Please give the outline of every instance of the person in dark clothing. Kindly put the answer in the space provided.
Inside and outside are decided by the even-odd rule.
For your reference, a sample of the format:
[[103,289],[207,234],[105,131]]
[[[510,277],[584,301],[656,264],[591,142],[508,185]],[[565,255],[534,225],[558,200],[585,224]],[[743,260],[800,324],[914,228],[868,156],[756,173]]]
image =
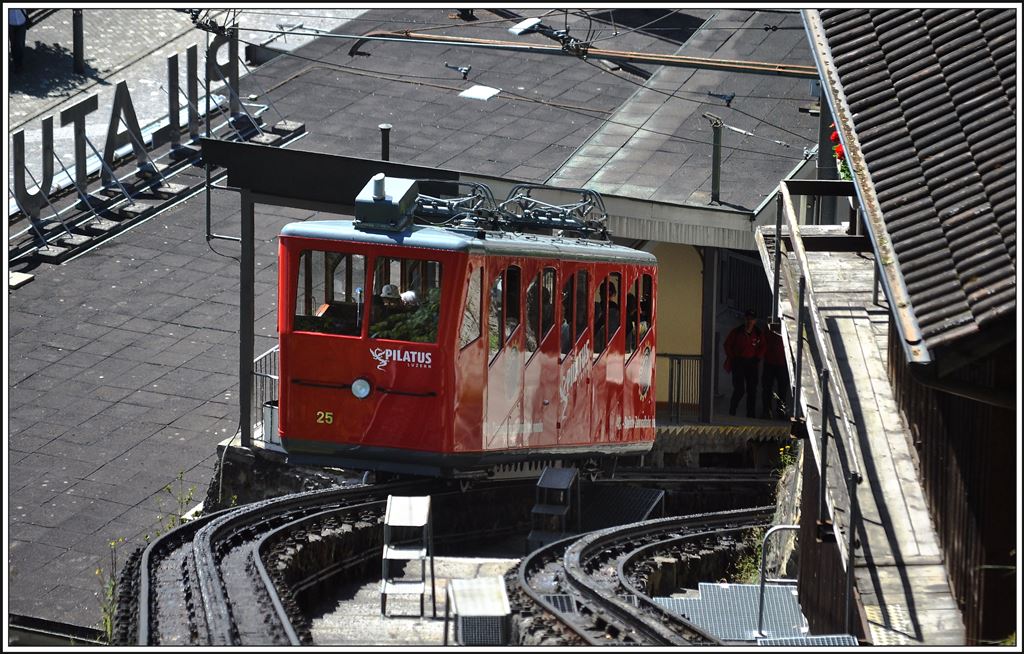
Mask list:
[[762,391],[764,418],[769,419],[781,419],[786,417],[786,408],[789,402],[789,387],[788,374],[783,343],[781,336],[768,328],[765,332],[765,350],[762,377]]
[[746,395],[747,418],[755,418],[756,394],[759,362],[764,353],[765,345],[763,334],[756,321],[756,313],[752,310],[746,310],[744,322],[729,332],[724,343],[726,358],[724,365],[727,372],[731,371],[733,380],[733,392],[730,402],[729,414],[734,416],[741,399]]
[[17,73],[22,71],[23,63],[24,51],[28,26],[27,21],[27,16],[24,10],[20,9],[8,9],[8,18],[10,47],[12,59],[12,72]]

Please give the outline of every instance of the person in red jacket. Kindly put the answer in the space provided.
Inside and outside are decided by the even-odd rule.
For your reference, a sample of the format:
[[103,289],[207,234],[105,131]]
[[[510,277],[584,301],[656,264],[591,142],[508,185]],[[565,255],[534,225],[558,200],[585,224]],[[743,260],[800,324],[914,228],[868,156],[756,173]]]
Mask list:
[[755,409],[759,362],[765,351],[765,343],[762,330],[758,327],[756,314],[751,308],[745,312],[744,322],[729,332],[724,343],[726,358],[724,365],[726,371],[731,371],[733,380],[733,392],[730,402],[729,414],[734,416],[741,399],[746,395],[747,417],[755,418]]
[[789,387],[788,374],[783,343],[781,336],[768,328],[765,332],[765,341],[766,345],[762,377],[762,391],[764,418],[769,419],[781,419],[786,417],[786,408],[789,402]]

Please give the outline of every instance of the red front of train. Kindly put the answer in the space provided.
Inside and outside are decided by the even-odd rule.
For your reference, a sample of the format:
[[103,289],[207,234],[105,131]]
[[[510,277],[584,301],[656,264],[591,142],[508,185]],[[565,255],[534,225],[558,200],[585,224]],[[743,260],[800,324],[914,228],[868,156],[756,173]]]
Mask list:
[[280,436],[292,462],[456,477],[521,463],[644,453],[654,441],[654,387],[656,263],[652,255],[607,243],[518,234],[471,232],[415,226],[397,234],[357,229],[349,220],[289,224],[281,235],[279,248]]

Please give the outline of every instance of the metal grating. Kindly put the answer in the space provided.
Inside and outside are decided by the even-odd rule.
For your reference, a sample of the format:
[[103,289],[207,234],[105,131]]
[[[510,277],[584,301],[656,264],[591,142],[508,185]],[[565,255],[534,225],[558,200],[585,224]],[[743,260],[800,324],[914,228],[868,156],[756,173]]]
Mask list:
[[984,324],[1015,313],[1016,201],[1015,15],[1013,9],[832,9],[819,11],[832,60],[824,62],[848,108],[852,132],[843,138],[855,171],[863,160],[868,179],[860,181],[877,199],[885,230],[870,226],[877,244],[888,235],[925,344],[930,348],[976,333]]
[[458,640],[462,646],[471,646],[504,645],[508,643],[509,631],[509,616],[458,616]]
[[566,613],[577,613],[575,600],[570,595],[562,594],[558,594],[556,595],[544,595],[543,600],[545,601],[559,612]]
[[[700,598],[680,598],[664,597],[654,598],[655,602],[676,613],[720,639],[727,641],[753,641],[761,635],[757,633],[759,598],[759,585],[749,584],[723,584],[699,583]],[[806,635],[808,625],[800,610],[794,586],[767,584],[765,590],[763,629],[765,637],[798,637]]]
[[758,646],[793,647],[854,647],[859,646],[857,639],[851,635],[845,634],[839,634],[837,635],[824,635],[797,637],[775,638],[762,638],[757,640]]

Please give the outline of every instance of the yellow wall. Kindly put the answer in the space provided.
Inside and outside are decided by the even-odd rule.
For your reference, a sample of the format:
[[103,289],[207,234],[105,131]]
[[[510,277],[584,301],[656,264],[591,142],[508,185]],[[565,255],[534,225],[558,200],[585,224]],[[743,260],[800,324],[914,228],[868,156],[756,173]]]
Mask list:
[[[668,354],[701,354],[702,274],[702,261],[695,246],[666,243],[656,243],[652,251],[658,261],[657,334],[657,352]],[[666,401],[668,397],[668,361],[659,357],[657,365],[657,401]]]

